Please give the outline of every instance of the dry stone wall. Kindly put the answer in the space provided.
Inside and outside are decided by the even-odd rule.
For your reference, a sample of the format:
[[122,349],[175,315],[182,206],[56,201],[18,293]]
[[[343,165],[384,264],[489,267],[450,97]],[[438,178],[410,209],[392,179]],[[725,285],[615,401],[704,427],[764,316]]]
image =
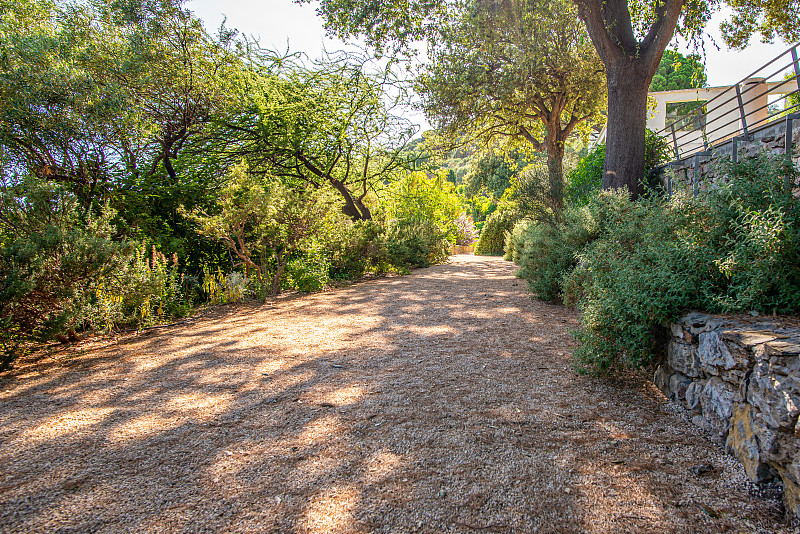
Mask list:
[[[783,120],[778,120],[752,131],[750,141],[739,140],[737,144],[738,158],[742,160],[760,153],[765,153],[776,156],[785,154],[786,134],[787,122]],[[733,142],[729,140],[711,149],[712,157],[702,157],[699,162],[699,174],[701,178],[698,185],[700,190],[710,188],[720,177],[720,166],[716,163],[721,160],[731,160],[733,153]],[[667,170],[672,176],[674,181],[672,185],[673,189],[684,188],[689,190],[693,189],[694,173],[694,157],[689,158],[669,165]],[[792,121],[792,161],[796,166],[800,166],[800,118]],[[667,187],[665,175],[663,186]]]
[[743,464],[748,475],[755,482],[764,482],[779,477],[784,484],[784,499],[787,509],[800,518],[800,354],[800,328],[783,321],[757,318],[751,320],[735,319],[692,312],[670,327],[666,355],[655,371],[654,381],[666,396],[682,404],[690,413],[695,424],[707,430]]

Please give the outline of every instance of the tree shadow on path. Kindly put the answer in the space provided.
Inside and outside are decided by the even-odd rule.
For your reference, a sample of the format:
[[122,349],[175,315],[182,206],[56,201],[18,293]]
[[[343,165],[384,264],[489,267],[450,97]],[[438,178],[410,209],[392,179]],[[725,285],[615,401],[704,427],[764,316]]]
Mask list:
[[[577,324],[574,310],[533,301],[512,274],[514,266],[497,258],[458,256],[449,264],[416,271],[410,276],[381,279],[302,297],[211,310],[194,324],[134,336],[115,345],[21,368],[0,381],[0,532],[272,532],[279,533],[388,532],[656,532],[734,531],[748,525],[776,531],[783,528],[768,503],[751,500],[740,485],[741,469],[672,412],[658,392],[637,377],[615,382],[575,376],[569,368],[570,328]],[[709,462],[718,468],[704,479],[688,475],[687,467]],[[718,514],[703,513],[700,504]]]

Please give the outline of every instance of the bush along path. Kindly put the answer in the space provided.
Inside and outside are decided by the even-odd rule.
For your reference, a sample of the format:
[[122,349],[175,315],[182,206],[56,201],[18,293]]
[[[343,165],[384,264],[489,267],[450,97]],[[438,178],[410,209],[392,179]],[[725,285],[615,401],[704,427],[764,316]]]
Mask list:
[[0,530],[4,532],[268,532],[272,533],[475,532],[790,532],[777,501],[757,496],[740,466],[705,438],[648,382],[632,375],[612,381],[574,375],[568,361],[574,342],[567,331],[578,323],[573,310],[533,301],[513,275],[514,265],[497,257],[454,256],[452,263],[317,294],[283,297],[266,304],[217,307],[191,323],[83,345],[18,367],[0,378]]

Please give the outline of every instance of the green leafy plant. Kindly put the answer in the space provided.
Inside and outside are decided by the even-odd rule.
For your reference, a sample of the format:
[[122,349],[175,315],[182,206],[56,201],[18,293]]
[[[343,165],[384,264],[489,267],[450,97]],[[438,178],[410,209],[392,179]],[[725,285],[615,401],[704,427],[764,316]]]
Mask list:
[[487,219],[480,236],[475,246],[475,254],[480,255],[503,255],[505,248],[506,233],[511,230],[516,222],[521,218],[517,206],[513,203],[507,202],[501,204]]
[[513,227],[511,231],[506,233],[505,241],[504,256],[505,261],[512,261],[517,264],[520,264],[522,254],[526,245],[530,240],[524,237],[530,226],[536,224],[534,221],[524,219],[517,222]]
[[[578,163],[566,176],[565,197],[568,204],[587,204],[592,196],[602,190],[602,180],[605,157],[605,144],[598,144],[585,156]],[[645,175],[642,179],[651,193],[660,187],[661,165],[670,159],[672,153],[666,140],[650,130],[646,130],[645,145]]]
[[260,288],[268,288],[269,294],[276,295],[280,293],[286,267],[295,252],[301,249],[324,227],[327,216],[332,210],[330,198],[324,190],[309,191],[288,187],[272,176],[263,177],[250,172],[245,163],[231,168],[227,182],[217,200],[216,213],[211,215],[201,210],[183,211],[186,216],[197,224],[199,232],[225,244],[240,261],[233,267],[254,273]]
[[169,259],[152,246],[149,252],[146,243],[133,248],[133,253],[125,256],[114,271],[100,280],[94,290],[93,297],[87,303],[83,317],[88,323],[111,330],[119,324],[131,324],[139,326],[147,326],[160,322],[169,317],[180,317],[189,313],[192,307],[191,299],[184,290],[183,283],[184,275],[180,272],[176,253]]
[[520,216],[539,221],[553,222],[561,218],[564,207],[564,189],[563,176],[560,183],[554,183],[546,166],[540,163],[534,163],[528,165],[512,179],[512,186],[505,197],[514,201],[518,207]]
[[77,331],[92,327],[111,328],[120,321],[149,325],[160,317],[185,313],[189,305],[182,296],[176,257],[169,266],[166,258],[155,250],[149,259],[145,251],[129,242],[115,240],[114,211],[106,205],[95,215],[81,207],[77,197],[63,186],[27,178],[16,185],[4,187],[0,200],[0,314],[3,328],[0,337],[4,351],[2,366],[8,366],[29,341],[44,342],[55,338],[64,341],[77,338]]
[[330,264],[319,244],[315,243],[301,251],[299,255],[291,260],[287,267],[287,285],[301,292],[309,292],[318,291],[324,288],[327,284],[329,280]]
[[602,189],[602,176],[605,157],[605,144],[600,144],[590,150],[587,155],[580,159],[577,165],[567,173],[565,191],[565,197],[568,205],[586,205],[594,195]]
[[658,69],[651,82],[650,88],[651,92],[704,87],[706,86],[707,77],[704,65],[696,55],[685,56],[679,52],[667,49],[661,58]]
[[446,261],[449,256],[451,246],[439,227],[433,221],[417,220],[406,220],[402,219],[390,221],[386,234],[386,244],[390,263],[396,266],[419,267],[425,267]]
[[345,280],[356,279],[369,270],[383,271],[388,263],[388,254],[383,227],[374,220],[357,221],[355,222],[342,218],[327,227],[327,231],[324,238],[326,255],[329,263],[329,278],[336,280]]
[[713,281],[710,259],[697,248],[698,233],[692,228],[699,210],[706,209],[686,197],[675,197],[670,201],[658,197],[644,198],[632,203],[626,193],[604,192],[600,198],[614,208],[601,234],[579,251],[577,266],[565,275],[562,282],[567,302],[576,302],[582,312],[580,327],[575,333],[581,345],[574,351],[575,363],[583,370],[605,372],[623,367],[640,367],[648,364],[657,352],[658,329],[666,322],[675,319],[682,310],[700,304],[703,293],[696,291],[707,281]]
[[633,203],[625,192],[603,192],[592,198],[587,205],[569,210],[561,226],[530,225],[520,229],[518,238],[520,275],[529,281],[534,292],[545,298],[561,295],[566,303],[577,305],[583,313],[576,335],[581,344],[574,352],[576,365],[583,371],[607,372],[626,367],[645,367],[660,350],[658,332],[687,309],[701,309],[711,312],[746,312],[797,314],[800,309],[800,267],[796,260],[800,255],[800,203],[795,186],[799,173],[783,158],[758,157],[735,164],[723,163],[724,180],[696,199],[682,192],[669,199],[659,195],[647,195]]
[[611,195],[603,193],[592,196],[588,204],[571,206],[565,212],[559,222],[540,221],[526,226],[519,230],[519,237],[509,244],[515,247],[510,256],[516,257],[520,268],[516,275],[528,281],[532,293],[543,300],[552,301],[562,298],[562,278],[572,271],[578,263],[578,254],[590,243],[604,233],[607,227],[616,224],[618,219],[625,216],[625,207],[627,200],[626,195]]
[[389,264],[405,267],[422,267],[446,261],[452,244],[456,242],[460,230],[457,223],[463,212],[460,199],[452,183],[448,182],[446,170],[430,176],[422,172],[402,173],[393,180],[386,189],[385,209],[386,225],[385,237]]
[[715,254],[715,265],[724,278],[724,288],[713,295],[711,306],[724,311],[755,310],[766,313],[774,311],[787,314],[797,313],[800,307],[800,235],[800,191],[797,187],[800,173],[785,157],[771,158],[762,154],[736,163],[726,162],[722,163],[725,184],[709,192],[706,197],[709,207],[708,219],[703,226],[708,237],[705,241]]
[[455,243],[456,220],[463,214],[461,201],[452,183],[446,180],[447,172],[441,169],[437,174],[430,176],[423,172],[405,172],[395,176],[385,191],[384,209],[387,220],[402,220],[412,222],[431,221],[438,227],[440,233]]
[[205,265],[202,267],[203,277],[202,290],[208,303],[215,304],[235,303],[241,301],[248,296],[259,290],[260,288],[253,288],[251,281],[240,272],[235,271],[225,274],[219,266],[214,270]]

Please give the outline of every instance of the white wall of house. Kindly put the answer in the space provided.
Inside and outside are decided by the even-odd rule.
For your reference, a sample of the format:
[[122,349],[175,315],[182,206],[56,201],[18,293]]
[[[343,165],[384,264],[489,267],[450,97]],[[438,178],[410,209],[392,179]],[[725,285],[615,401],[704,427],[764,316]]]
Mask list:
[[[741,115],[735,86],[690,89],[656,92],[649,93],[650,101],[654,106],[648,112],[647,128],[657,132],[664,130],[667,125],[667,104],[705,100],[709,101],[705,127],[707,139],[715,144],[730,138],[742,129]],[[743,82],[741,86],[741,98],[744,105],[745,116],[748,126],[760,126],[766,123],[768,115],[767,105],[770,95],[787,94],[793,90],[792,84],[782,84],[778,82],[766,83],[763,78],[752,78]],[[703,148],[703,139],[701,130],[676,130],[675,137],[682,153],[687,153]],[[671,132],[663,132],[670,141]]]

